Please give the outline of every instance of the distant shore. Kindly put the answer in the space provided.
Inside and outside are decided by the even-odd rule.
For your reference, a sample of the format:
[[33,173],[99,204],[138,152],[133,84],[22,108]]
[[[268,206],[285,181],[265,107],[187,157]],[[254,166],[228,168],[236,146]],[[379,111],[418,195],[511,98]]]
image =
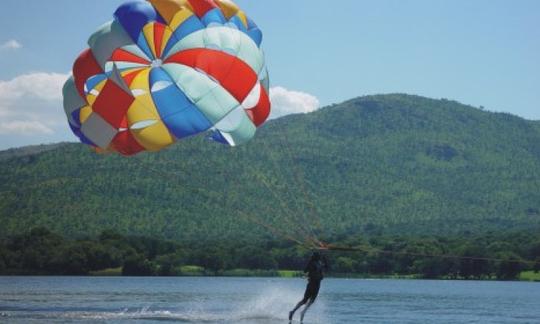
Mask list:
[[[261,270],[239,269],[226,270],[214,272],[195,266],[186,266],[186,270],[170,276],[147,276],[150,277],[226,277],[281,278],[303,278],[304,274],[300,271],[288,270]],[[468,281],[512,281],[535,282],[540,282],[540,272],[536,273],[533,271],[524,271],[516,279],[510,280],[501,280],[494,277],[490,278],[476,278],[472,279],[443,277],[435,278],[426,278],[419,275],[375,275],[352,273],[333,273],[326,276],[327,278],[340,279],[384,279],[407,280],[445,280]],[[114,268],[91,272],[87,275],[83,275],[83,277],[131,277],[122,275],[122,268]],[[55,275],[24,272],[26,273],[8,273],[0,274],[0,277],[19,276],[63,276],[68,277],[71,275]]]
[[[289,270],[262,270],[240,269],[225,270],[216,272],[208,271],[201,267],[195,266],[184,266],[176,276],[181,277],[262,277],[297,278],[301,278],[305,275],[301,271]],[[472,279],[443,277],[439,278],[425,278],[420,275],[375,275],[352,273],[333,273],[327,275],[327,278],[340,278],[363,279],[386,279],[417,280],[429,280],[433,279],[438,280],[470,280]],[[540,272],[528,271],[523,271],[515,281],[519,281],[540,282]],[[114,268],[101,271],[90,272],[90,276],[122,276],[122,268]],[[479,278],[473,280],[500,281],[495,278]]]

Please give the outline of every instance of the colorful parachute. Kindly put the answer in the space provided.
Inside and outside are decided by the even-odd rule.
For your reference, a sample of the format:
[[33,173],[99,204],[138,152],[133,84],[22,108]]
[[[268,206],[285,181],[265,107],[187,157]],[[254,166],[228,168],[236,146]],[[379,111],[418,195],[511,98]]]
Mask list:
[[180,139],[208,131],[214,140],[233,146],[245,143],[253,137],[257,128],[268,118],[270,111],[268,76],[261,47],[262,33],[238,6],[229,0],[140,0],[126,3],[117,9],[114,20],[102,26],[88,41],[89,48],[80,55],[73,66],[73,75],[64,86],[64,106],[71,129],[82,142],[103,150],[129,155],[145,151],[157,151],[170,145]]

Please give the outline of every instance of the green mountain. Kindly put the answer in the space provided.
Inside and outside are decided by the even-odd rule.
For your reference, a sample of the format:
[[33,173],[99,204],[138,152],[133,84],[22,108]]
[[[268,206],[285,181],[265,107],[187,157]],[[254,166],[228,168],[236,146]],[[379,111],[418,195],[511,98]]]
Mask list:
[[95,154],[82,144],[62,144],[53,146],[0,152],[0,237],[41,226],[72,237],[96,235],[105,229],[113,229],[126,234],[137,234],[181,240],[196,240],[258,237],[262,235],[289,234],[301,240],[301,233],[310,231],[329,240],[347,235],[377,232],[449,235],[503,230],[540,229],[540,122],[526,120],[509,114],[488,112],[448,100],[436,100],[410,95],[393,94],[358,98],[305,115],[292,115],[268,123],[248,145],[231,149],[199,137],[184,141],[163,152],[143,154],[134,158]]
[[14,148],[2,151],[0,151],[0,161],[17,157],[21,157],[38,154],[39,153],[48,151],[53,150],[62,146],[64,144],[60,143],[59,144],[39,145],[28,146],[19,148]]

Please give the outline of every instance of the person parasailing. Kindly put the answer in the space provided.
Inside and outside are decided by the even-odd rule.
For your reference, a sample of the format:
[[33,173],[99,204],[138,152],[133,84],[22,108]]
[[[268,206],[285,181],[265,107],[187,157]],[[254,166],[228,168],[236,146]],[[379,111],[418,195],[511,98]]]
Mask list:
[[301,313],[301,322],[303,322],[304,317],[307,311],[310,307],[315,301],[318,295],[320,288],[321,281],[323,280],[325,271],[328,271],[328,263],[325,257],[321,256],[321,252],[315,251],[312,255],[303,272],[307,275],[308,283],[304,295],[303,299],[297,304],[293,310],[289,312],[289,321],[292,321],[294,315],[296,311],[304,305],[305,306]]

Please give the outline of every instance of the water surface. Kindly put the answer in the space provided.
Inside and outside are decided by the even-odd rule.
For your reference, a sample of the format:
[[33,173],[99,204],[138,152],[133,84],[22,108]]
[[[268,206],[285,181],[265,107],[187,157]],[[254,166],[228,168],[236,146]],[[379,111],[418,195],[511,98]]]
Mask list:
[[[305,283],[302,279],[252,278],[131,278],[113,277],[109,278],[91,277],[0,277],[0,322],[13,323],[43,323],[161,323],[169,321],[183,323],[286,323],[287,313],[302,296]],[[435,281],[405,280],[363,280],[325,279],[322,286],[320,297],[307,315],[304,323],[506,323],[540,323],[540,284],[523,282]]]

